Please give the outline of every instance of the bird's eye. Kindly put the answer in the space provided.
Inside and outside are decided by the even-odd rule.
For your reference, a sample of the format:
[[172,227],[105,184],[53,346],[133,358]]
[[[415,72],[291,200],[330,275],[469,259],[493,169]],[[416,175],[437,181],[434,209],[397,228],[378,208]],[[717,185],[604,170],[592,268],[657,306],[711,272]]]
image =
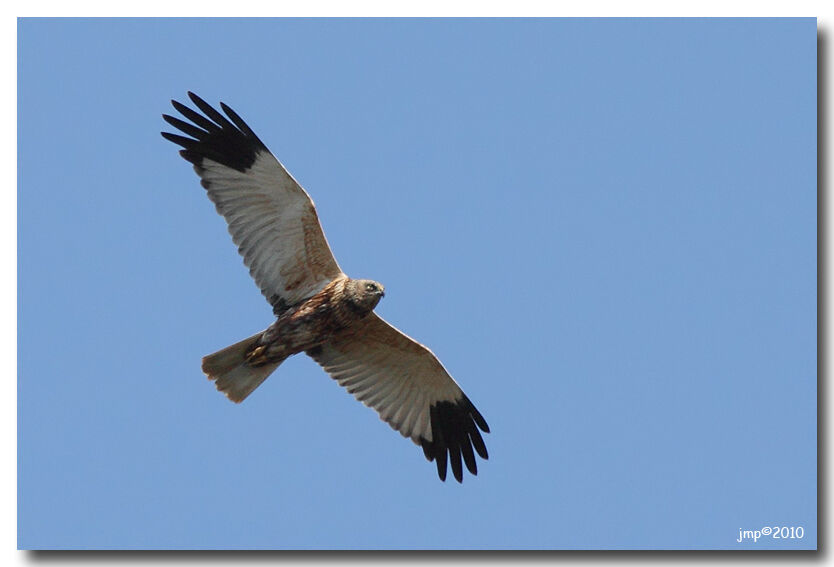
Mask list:
[[369,291],[375,291],[376,287],[375,284],[369,283],[370,284],[366,284],[366,290]]

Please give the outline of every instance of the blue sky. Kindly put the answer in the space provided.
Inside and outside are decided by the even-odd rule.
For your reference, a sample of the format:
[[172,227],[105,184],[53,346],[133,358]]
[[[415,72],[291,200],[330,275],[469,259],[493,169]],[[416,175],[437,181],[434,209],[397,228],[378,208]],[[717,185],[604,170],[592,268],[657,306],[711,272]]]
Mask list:
[[[808,549],[816,547],[816,36],[815,19],[675,20],[28,20],[19,22],[18,546],[22,548],[565,549]],[[461,484],[440,481],[420,450],[347,394],[309,359],[295,356],[239,407],[219,395],[199,370],[201,357],[270,325],[272,315],[188,163],[159,134],[172,97],[184,101],[187,89],[233,107],[311,194],[337,260],[349,274],[386,284],[380,315],[432,348],[490,423],[489,460]],[[737,541],[740,530],[801,525],[803,539]]]

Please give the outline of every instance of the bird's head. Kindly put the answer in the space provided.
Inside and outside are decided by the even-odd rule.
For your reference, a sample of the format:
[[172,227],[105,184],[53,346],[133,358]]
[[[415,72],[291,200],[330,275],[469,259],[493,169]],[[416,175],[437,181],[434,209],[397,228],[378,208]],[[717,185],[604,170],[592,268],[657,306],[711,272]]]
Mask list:
[[372,280],[362,279],[350,280],[347,285],[348,296],[353,303],[369,312],[376,306],[384,295],[384,286],[381,284]]

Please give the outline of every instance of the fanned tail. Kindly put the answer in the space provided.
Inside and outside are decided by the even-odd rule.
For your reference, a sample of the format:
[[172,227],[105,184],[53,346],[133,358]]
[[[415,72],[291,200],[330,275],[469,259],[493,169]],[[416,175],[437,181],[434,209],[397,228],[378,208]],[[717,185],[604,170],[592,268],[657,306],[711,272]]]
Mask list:
[[215,381],[216,387],[235,403],[240,403],[266,379],[285,359],[252,366],[247,360],[247,355],[263,333],[257,334],[210,355],[205,356],[202,360],[202,369],[209,379]]

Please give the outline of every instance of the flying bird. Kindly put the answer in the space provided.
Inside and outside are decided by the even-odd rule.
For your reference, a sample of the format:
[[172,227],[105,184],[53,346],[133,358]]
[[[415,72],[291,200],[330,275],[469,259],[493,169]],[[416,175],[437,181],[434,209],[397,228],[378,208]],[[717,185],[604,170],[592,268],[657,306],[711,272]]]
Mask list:
[[445,481],[448,462],[457,481],[463,482],[462,462],[473,475],[477,474],[475,453],[487,460],[488,453],[479,430],[489,432],[486,421],[432,352],[385,321],[373,311],[384,294],[384,286],[376,281],[350,278],[339,267],[326,240],[311,198],[237,113],[221,102],[224,115],[190,91],[187,96],[202,113],[172,99],[173,107],[190,122],[163,113],[163,120],[186,135],[162,132],[164,138],[182,147],[179,155],[192,164],[216,209],[226,220],[230,234],[252,276],[272,308],[276,321],[265,330],[202,359],[202,370],[231,401],[239,403],[252,393],[288,356],[304,352],[316,361],[327,373],[357,399],[375,410],[383,421],[421,447],[428,461],[435,461],[440,479]]

